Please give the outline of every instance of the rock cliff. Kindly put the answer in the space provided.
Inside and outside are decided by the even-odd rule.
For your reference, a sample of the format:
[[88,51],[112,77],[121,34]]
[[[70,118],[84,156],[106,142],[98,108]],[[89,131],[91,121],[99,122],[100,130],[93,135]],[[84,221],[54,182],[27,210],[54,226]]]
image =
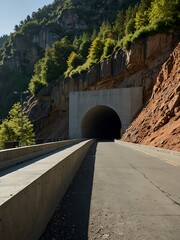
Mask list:
[[[71,1],[55,1],[47,6],[45,6],[36,13],[33,13],[35,18],[37,14],[38,25],[31,26],[31,22],[26,21],[28,22],[22,27],[21,31],[18,31],[12,34],[9,39],[6,47],[3,54],[4,56],[2,60],[3,64],[7,66],[12,70],[22,70],[24,66],[35,62],[36,60],[41,58],[47,46],[52,46],[54,42],[62,39],[63,37],[68,36],[72,40],[75,35],[79,35],[85,32],[91,32],[92,29],[97,29],[102,24],[103,20],[110,19],[114,21],[114,19],[119,8],[126,1],[122,0],[107,0],[101,1],[73,0]],[[32,13],[32,17],[29,21],[33,19],[33,15]],[[134,4],[135,3],[139,0],[135,0]],[[45,15],[43,11],[47,12]]]
[[123,140],[132,142],[137,143],[145,144],[180,151],[180,42],[169,58],[164,64],[156,80],[155,84],[153,88],[152,96],[139,115],[127,130],[123,137]]
[[67,78],[62,81],[55,82],[56,84],[46,87],[39,92],[38,98],[30,97],[25,104],[25,109],[29,114],[30,119],[33,121],[37,134],[37,139],[51,139],[68,138],[68,117],[69,111],[68,107],[69,103],[69,92],[74,91],[96,90],[100,89],[115,88],[139,86],[143,86],[144,90],[144,102],[146,102],[151,96],[154,84],[164,62],[168,59],[174,48],[178,38],[176,32],[172,32],[170,35],[162,34],[155,35],[139,41],[132,45],[128,51],[120,49],[110,57],[91,68],[88,72],[81,75],[77,78]]

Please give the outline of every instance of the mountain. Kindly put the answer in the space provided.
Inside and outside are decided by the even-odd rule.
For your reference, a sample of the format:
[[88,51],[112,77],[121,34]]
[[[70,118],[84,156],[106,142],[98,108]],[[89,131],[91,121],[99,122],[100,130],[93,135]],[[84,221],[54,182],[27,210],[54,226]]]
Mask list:
[[4,118],[7,114],[12,104],[18,100],[18,96],[13,94],[14,91],[23,91],[27,89],[34,71],[34,64],[43,57],[47,47],[51,47],[56,41],[60,41],[63,37],[67,37],[71,44],[76,36],[80,36],[85,32],[90,36],[95,30],[98,31],[103,21],[107,20],[111,22],[115,21],[116,16],[119,9],[125,9],[129,6],[132,6],[140,1],[137,0],[131,0],[127,1],[123,0],[105,0],[101,1],[97,0],[90,1],[84,0],[56,0],[51,4],[45,6],[37,11],[32,13],[32,17],[28,15],[26,19],[21,21],[19,25],[15,25],[15,32],[8,37],[3,37],[1,40],[3,46],[0,51],[0,99],[0,118]]
[[15,32],[8,37],[0,51],[0,118],[6,117],[13,103],[19,100],[19,96],[13,92],[20,92],[29,89],[30,93],[24,101],[23,108],[33,123],[38,141],[56,140],[68,137],[69,92],[114,88],[142,86],[144,90],[144,105],[148,102],[152,95],[154,85],[163,65],[167,61],[180,39],[179,30],[180,14],[180,0],[171,1],[165,0],[123,0],[95,0],[91,1],[71,0],[55,0],[52,4],[45,6],[15,26]]

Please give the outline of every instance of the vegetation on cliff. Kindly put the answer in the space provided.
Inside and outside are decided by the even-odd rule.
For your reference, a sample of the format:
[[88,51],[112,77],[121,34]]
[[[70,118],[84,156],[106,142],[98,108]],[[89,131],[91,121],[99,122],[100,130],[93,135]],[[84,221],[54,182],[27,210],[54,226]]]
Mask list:
[[[13,94],[14,91],[23,91],[27,89],[30,81],[32,79],[30,86],[32,93],[37,93],[41,87],[49,83],[48,77],[52,76],[51,82],[62,76],[67,69],[68,64],[66,62],[73,51],[79,54],[76,49],[79,47],[80,52],[83,57],[83,61],[78,63],[78,65],[84,63],[90,46],[102,22],[108,20],[110,23],[114,21],[118,9],[125,9],[131,4],[136,4],[139,0],[118,1],[116,0],[104,1],[95,0],[91,1],[85,0],[54,0],[53,3],[43,7],[36,12],[33,12],[31,16],[28,15],[26,19],[21,21],[18,25],[15,25],[14,32],[9,36],[2,37],[0,40],[0,85],[0,118],[6,117],[10,108],[17,99]],[[62,41],[63,37],[67,39],[71,52],[67,52],[69,56],[65,53],[65,57],[61,58],[61,62],[64,66],[53,75],[52,70],[58,68],[57,60],[63,55],[66,46],[62,47]],[[61,56],[53,56],[54,46],[57,50],[57,46],[60,46],[58,52]],[[56,40],[60,43],[55,44]],[[80,40],[82,44],[78,45]],[[60,48],[63,52],[63,53],[60,53]],[[40,73],[40,69],[42,69],[41,75]],[[67,45],[66,40],[64,45]]]
[[[172,26],[178,24],[179,20],[179,12],[180,0],[171,1],[163,0],[159,1],[155,0],[142,0],[139,4],[131,5],[125,10],[118,11],[116,18],[114,22],[109,22],[109,20],[103,21],[97,33],[94,32],[93,35],[86,33],[86,39],[82,35],[78,36],[76,35],[72,44],[73,50],[68,57],[63,56],[63,58],[67,63],[67,69],[64,71],[58,67],[59,72],[54,70],[49,79],[43,78],[41,82],[42,86],[47,84],[51,81],[53,81],[60,77],[76,77],[81,73],[88,70],[92,66],[96,64],[101,60],[107,57],[115,51],[119,47],[129,48],[127,47],[138,38],[143,37],[160,32],[168,31]],[[30,84],[30,91],[35,95],[39,89],[39,85],[36,80],[41,78],[35,73]],[[41,60],[41,69],[46,69],[47,69],[46,60],[47,58],[46,53],[42,62]],[[53,66],[54,61],[53,58],[48,58]],[[85,53],[83,46],[87,45]],[[54,45],[50,50],[54,52]],[[49,68],[46,72],[51,71]],[[42,71],[40,75],[44,72]]]
[[0,50],[2,48],[8,37],[8,35],[4,35],[0,37]]
[[[2,71],[0,70],[0,75],[4,81],[0,80],[0,87],[1,97],[4,101],[1,104],[0,116],[3,117],[7,115],[8,111],[15,100],[11,93],[16,90],[20,92],[29,87],[30,92],[36,95],[42,87],[47,85],[51,82],[62,79],[65,77],[76,77],[81,73],[85,72],[91,67],[114,52],[117,48],[121,47],[128,48],[130,44],[140,37],[144,37],[162,31],[166,31],[179,24],[180,14],[180,0],[140,0],[119,1],[115,0],[107,1],[92,0],[94,1],[70,0],[56,0],[51,4],[46,6],[29,16],[18,25],[15,25],[15,32],[8,37],[5,42],[2,39],[3,46],[0,51],[0,60],[3,64]],[[5,95],[3,89],[7,89]]]

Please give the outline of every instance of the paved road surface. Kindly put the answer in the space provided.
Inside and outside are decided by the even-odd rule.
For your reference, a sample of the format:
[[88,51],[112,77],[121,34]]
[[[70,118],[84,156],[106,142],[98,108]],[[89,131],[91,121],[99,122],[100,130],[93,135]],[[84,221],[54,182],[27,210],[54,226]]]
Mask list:
[[101,239],[116,240],[180,240],[180,156],[153,151],[149,148],[137,147],[133,144],[125,144],[109,142],[101,142],[93,146],[63,200],[57,209],[44,234],[40,240],[59,240],[57,239],[65,240],[69,239],[76,240],[97,240]]

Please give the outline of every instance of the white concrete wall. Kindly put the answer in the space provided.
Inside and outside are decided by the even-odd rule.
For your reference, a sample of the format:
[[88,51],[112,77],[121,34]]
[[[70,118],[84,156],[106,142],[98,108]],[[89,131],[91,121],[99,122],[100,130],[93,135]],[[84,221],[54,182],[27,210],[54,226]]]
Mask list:
[[142,91],[143,93],[142,87],[137,87],[135,88],[127,88],[113,89],[94,91],[72,92],[70,93],[69,114],[69,139],[81,138],[82,136],[81,129],[81,125],[83,118],[87,112],[91,109],[96,106],[101,105],[107,106],[113,109],[118,115],[121,121],[123,133],[127,129],[137,111],[142,107],[143,96]]
[[0,240],[38,240],[45,229],[53,213],[71,182],[86,154],[93,142],[92,140],[82,142],[64,150],[40,160],[34,163],[12,172],[6,175],[1,177],[0,186]]
[[75,140],[70,140],[60,141],[48,143],[41,144],[28,146],[10,149],[1,150],[0,153],[0,171],[7,168],[11,167],[14,165],[16,165],[22,162],[24,162],[41,155],[46,154],[51,152],[62,148],[73,144],[79,143],[83,139],[77,139]]

